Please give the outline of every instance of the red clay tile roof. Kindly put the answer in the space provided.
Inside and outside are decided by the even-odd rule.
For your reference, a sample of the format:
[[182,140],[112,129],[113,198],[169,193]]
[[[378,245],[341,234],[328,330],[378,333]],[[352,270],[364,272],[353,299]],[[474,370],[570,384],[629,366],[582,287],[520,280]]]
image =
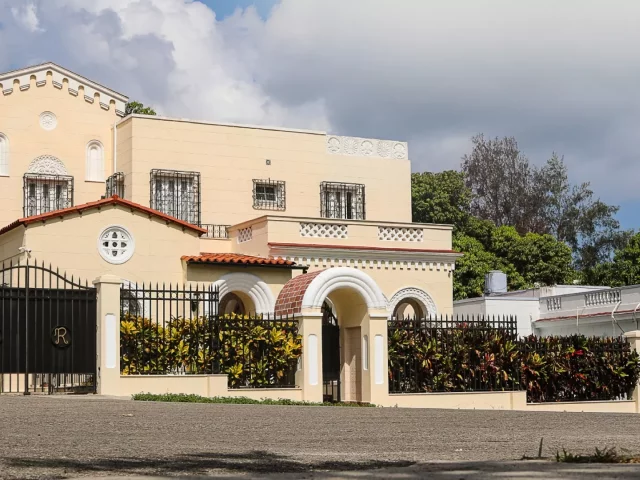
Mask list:
[[296,276],[285,284],[276,301],[275,310],[275,315],[291,315],[301,313],[302,301],[307,289],[311,283],[320,273],[324,272],[324,270],[320,270],[314,272]]
[[200,255],[192,256],[185,256],[181,257],[183,261],[190,263],[217,264],[261,265],[282,266],[296,266],[295,262],[278,258],[269,258],[239,254],[219,253],[201,253]]
[[161,219],[165,221],[177,224],[202,234],[206,234],[208,230],[170,216],[158,211],[121,198],[116,195],[108,198],[42,214],[19,219],[0,229],[0,235],[1,235],[21,225],[26,225],[34,223],[46,221],[52,219],[60,218],[72,213],[80,213],[84,211],[111,205],[117,205],[136,210]]
[[380,251],[400,251],[422,253],[434,253],[457,254],[461,253],[454,250],[421,249],[417,249],[393,247],[360,246],[342,245],[307,244],[295,243],[273,243],[268,243],[269,247],[301,247],[308,248],[331,249],[359,250]]

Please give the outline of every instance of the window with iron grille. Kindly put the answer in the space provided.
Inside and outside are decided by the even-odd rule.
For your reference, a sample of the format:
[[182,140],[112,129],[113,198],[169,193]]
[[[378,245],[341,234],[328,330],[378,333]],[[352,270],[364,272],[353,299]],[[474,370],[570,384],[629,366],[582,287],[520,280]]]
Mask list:
[[124,172],[117,172],[112,175],[106,180],[106,197],[108,198],[114,195],[118,195],[119,197],[124,198]]
[[199,225],[201,221],[200,173],[195,172],[153,169],[150,174],[150,207],[178,219],[185,221],[192,224]]
[[26,217],[37,215],[66,208],[73,206],[73,193],[74,185],[72,176],[68,176],[41,174],[25,174],[23,178],[23,189],[24,193],[23,214]]
[[342,183],[334,182],[322,182],[320,188],[321,212],[321,217],[325,218],[342,219],[365,220],[365,186],[361,184]]
[[285,181],[274,181],[270,180],[254,179],[253,182],[253,209],[278,210],[286,210],[286,200]]

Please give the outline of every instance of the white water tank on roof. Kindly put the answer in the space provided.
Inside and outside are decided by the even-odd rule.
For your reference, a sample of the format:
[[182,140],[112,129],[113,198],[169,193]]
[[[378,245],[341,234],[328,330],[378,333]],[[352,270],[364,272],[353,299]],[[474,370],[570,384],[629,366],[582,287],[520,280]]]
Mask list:
[[489,296],[493,295],[507,292],[507,276],[504,272],[497,270],[493,270],[485,275],[485,295]]

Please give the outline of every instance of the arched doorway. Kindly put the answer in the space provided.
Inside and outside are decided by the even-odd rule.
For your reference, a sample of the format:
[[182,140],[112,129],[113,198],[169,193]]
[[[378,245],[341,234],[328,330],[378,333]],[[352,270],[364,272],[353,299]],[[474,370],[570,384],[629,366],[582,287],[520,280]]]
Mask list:
[[[374,315],[376,319],[387,318],[387,302],[379,287],[372,278],[360,270],[346,267],[336,267],[298,276],[288,282],[281,291],[276,302],[276,314],[298,314],[316,316],[320,311],[322,319],[322,357],[304,361],[311,371],[305,374],[310,386],[318,385],[316,372],[322,372],[322,391],[324,400],[356,402],[370,401],[373,391],[385,388],[384,366],[377,368],[375,377],[368,371],[369,359],[368,339],[372,335],[384,342],[386,335],[386,323],[376,322],[375,328],[369,315]],[[374,357],[382,359],[381,366],[384,362],[385,354],[380,347]],[[313,346],[315,334],[310,334],[308,340]]]
[[219,315],[232,315],[243,316],[249,314],[255,314],[255,308],[250,298],[241,292],[229,292],[220,299],[219,306]]
[[341,381],[340,329],[334,307],[330,300],[326,299],[322,306],[322,350],[323,402],[337,402],[341,400],[341,391],[340,387]]

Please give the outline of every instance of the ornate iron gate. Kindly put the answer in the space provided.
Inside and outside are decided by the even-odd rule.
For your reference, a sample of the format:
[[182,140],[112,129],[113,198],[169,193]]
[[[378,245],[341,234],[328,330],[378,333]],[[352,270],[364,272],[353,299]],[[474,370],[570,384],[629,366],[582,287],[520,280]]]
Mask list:
[[96,290],[85,283],[42,265],[27,264],[0,264],[0,393],[96,393]]
[[340,345],[340,330],[337,319],[328,305],[323,305],[322,338],[322,361],[323,383],[323,401],[328,402],[341,402],[341,382],[340,378],[341,372]]

